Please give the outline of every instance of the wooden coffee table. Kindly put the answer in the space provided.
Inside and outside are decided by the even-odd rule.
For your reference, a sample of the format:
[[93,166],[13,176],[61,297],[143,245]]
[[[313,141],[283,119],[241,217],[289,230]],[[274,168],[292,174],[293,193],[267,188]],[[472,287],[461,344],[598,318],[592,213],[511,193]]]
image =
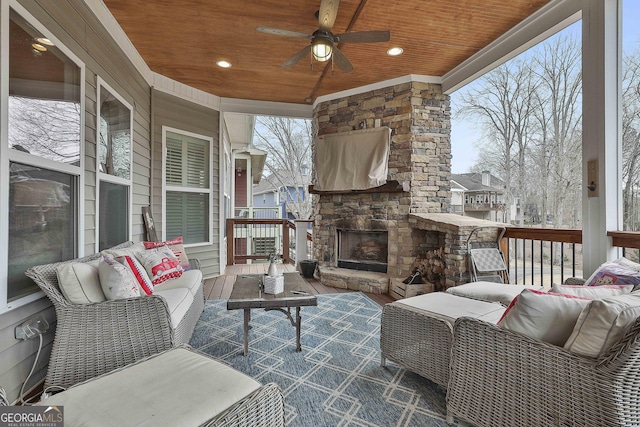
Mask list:
[[[273,295],[264,293],[262,282],[263,275],[240,275],[236,278],[227,306],[227,310],[244,309],[244,356],[248,355],[248,333],[251,316],[250,309],[261,308],[267,310],[278,310],[285,314],[296,331],[296,353],[301,351],[300,335],[301,325],[300,309],[304,306],[317,306],[317,297],[313,295],[309,286],[299,273],[284,273],[284,292]],[[290,312],[292,307],[296,308],[295,320]]]

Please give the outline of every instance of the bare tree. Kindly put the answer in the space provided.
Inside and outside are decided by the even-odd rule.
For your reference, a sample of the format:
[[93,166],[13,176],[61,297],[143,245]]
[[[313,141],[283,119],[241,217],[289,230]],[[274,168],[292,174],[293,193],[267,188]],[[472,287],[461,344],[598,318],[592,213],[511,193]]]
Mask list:
[[268,152],[265,166],[270,175],[278,185],[281,198],[286,200],[292,214],[296,219],[309,219],[312,214],[312,204],[308,189],[311,173],[311,142],[313,138],[312,124],[310,120],[265,116],[257,117],[255,134],[256,138],[255,146]]
[[483,137],[485,152],[479,157],[485,169],[492,170],[502,178],[506,185],[506,204],[510,207],[514,193],[523,194],[526,186],[526,174],[525,155],[530,139],[530,122],[535,105],[532,100],[537,86],[530,64],[523,60],[518,59],[504,64],[482,77],[478,85],[461,95],[461,107],[456,114],[461,117],[473,118],[480,121],[484,130]]
[[622,157],[623,211],[624,229],[630,231],[637,231],[640,224],[635,203],[638,197],[638,193],[640,174],[640,50],[637,49],[623,58],[622,95]]
[[581,191],[582,164],[581,159],[581,89],[582,85],[581,74],[581,52],[579,44],[575,37],[563,35],[556,37],[543,45],[543,49],[532,58],[540,82],[535,99],[539,106],[535,111],[538,128],[538,148],[539,163],[545,172],[545,180],[543,184],[543,203],[552,213],[554,228],[563,227],[568,220],[571,226],[575,228]]

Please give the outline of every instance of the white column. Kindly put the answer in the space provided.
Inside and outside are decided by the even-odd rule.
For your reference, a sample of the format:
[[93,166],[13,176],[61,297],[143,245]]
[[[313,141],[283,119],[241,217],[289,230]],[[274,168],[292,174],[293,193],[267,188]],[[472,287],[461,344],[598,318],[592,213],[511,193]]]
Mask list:
[[[612,246],[611,239],[606,236],[608,230],[622,230],[621,173],[621,104],[619,95],[620,91],[620,50],[621,36],[618,30],[620,19],[620,6],[618,0],[583,0],[583,58],[583,180],[582,184],[583,206],[583,246],[584,274],[587,278],[602,262],[618,257],[620,251]],[[598,197],[588,197],[587,180],[587,163],[591,160],[598,160]]]
[[302,260],[308,260],[307,247],[307,228],[308,222],[303,222],[295,219],[296,231],[296,265]]

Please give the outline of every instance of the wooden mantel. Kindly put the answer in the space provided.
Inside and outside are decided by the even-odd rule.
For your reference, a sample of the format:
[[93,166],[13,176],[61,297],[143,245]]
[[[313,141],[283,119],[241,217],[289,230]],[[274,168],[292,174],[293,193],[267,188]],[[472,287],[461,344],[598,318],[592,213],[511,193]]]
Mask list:
[[393,193],[410,192],[410,181],[402,181],[392,180],[381,186],[360,190],[333,190],[325,191],[315,190],[313,185],[309,185],[309,194],[329,195],[348,194],[371,193]]

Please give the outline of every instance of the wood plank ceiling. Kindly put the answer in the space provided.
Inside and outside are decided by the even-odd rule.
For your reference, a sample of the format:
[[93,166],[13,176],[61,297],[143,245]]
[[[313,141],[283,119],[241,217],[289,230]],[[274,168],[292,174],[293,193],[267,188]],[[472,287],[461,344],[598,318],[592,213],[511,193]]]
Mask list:
[[[291,68],[282,68],[281,64],[309,43],[308,39],[284,37],[257,32],[255,27],[266,26],[310,34],[319,27],[315,15],[321,0],[235,0],[159,0],[153,1],[103,0],[151,69],[158,73],[198,89],[223,97],[297,103],[310,103],[320,96],[410,74],[441,76],[474,54],[548,2],[542,0],[341,0],[332,33],[338,34],[350,31],[390,30],[390,42],[366,44],[343,44],[340,48],[356,68],[351,73],[344,73],[329,63],[319,63],[304,59]],[[403,47],[404,53],[398,57],[387,56],[386,50],[395,46]],[[222,69],[215,64],[222,59],[231,62],[232,68]]]

